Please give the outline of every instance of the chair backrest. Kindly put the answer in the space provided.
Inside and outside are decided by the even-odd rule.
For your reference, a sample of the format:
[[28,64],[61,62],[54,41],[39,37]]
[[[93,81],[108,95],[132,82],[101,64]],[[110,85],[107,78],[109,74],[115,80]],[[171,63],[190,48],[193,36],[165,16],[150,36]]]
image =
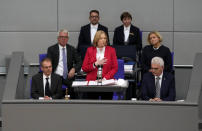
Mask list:
[[172,71],[174,68],[174,52],[171,52],[172,62]]
[[[115,79],[124,79],[124,60],[120,59],[117,59],[118,63],[118,70],[114,76]],[[118,99],[119,96],[123,99],[123,94],[119,94],[119,95],[115,92],[113,94],[113,98],[111,99],[115,100],[119,100]]]
[[142,40],[142,33],[143,35],[142,30],[138,31],[140,32],[140,36]]
[[47,54],[39,54],[39,63],[45,58],[47,57]]
[[[40,64],[43,59],[47,57],[47,54],[39,54],[39,64]],[[39,71],[41,72],[41,69],[39,65]]]
[[119,59],[117,60],[118,62],[118,70],[114,76],[115,79],[124,79],[124,60]]
[[116,50],[116,54],[118,59],[123,59],[126,61],[124,62],[129,61],[136,61],[136,46],[134,45],[115,45],[113,46]]
[[32,85],[32,77],[30,80],[30,99],[32,99],[32,94],[31,96],[32,91],[32,87],[31,89]]

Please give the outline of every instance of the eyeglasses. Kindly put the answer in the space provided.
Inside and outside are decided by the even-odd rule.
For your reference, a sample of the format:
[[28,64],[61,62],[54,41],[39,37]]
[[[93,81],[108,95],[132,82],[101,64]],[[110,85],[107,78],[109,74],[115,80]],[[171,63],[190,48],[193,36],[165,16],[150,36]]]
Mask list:
[[99,18],[99,16],[90,16],[90,18]]
[[52,68],[52,66],[42,66],[42,68],[49,69],[47,68]]
[[67,36],[58,36],[58,38],[63,39],[67,39],[69,37]]
[[159,68],[151,68],[151,70],[157,71]]

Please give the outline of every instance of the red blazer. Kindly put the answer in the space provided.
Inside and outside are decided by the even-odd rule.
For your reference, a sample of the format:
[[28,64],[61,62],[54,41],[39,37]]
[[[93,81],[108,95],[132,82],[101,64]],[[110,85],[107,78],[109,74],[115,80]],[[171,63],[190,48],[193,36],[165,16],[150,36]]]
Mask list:
[[[106,46],[105,48],[105,52],[104,56],[107,60],[107,63],[103,65],[103,68],[102,77],[108,79],[112,79],[114,78],[114,74],[117,72],[118,68],[117,58],[116,54],[115,49],[109,46]],[[94,68],[93,65],[96,61],[96,55],[97,51],[96,47],[89,47],[87,50],[83,63],[82,68],[83,71],[87,73],[86,80],[96,80],[97,78],[97,67]]]

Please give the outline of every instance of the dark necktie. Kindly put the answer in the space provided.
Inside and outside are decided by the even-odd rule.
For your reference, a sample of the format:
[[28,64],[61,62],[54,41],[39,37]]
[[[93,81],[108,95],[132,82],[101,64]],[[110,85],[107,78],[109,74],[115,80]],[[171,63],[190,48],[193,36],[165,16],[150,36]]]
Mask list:
[[160,83],[159,82],[160,78],[161,77],[157,76],[155,85],[156,87],[156,96],[154,97],[160,98]]
[[67,57],[65,52],[65,48],[62,48],[63,52],[62,50],[62,55],[63,59],[62,57],[63,63],[63,78],[66,79],[67,75],[67,71],[68,73],[67,68]]
[[49,87],[49,83],[48,79],[50,78],[46,78],[45,93],[45,96],[49,96],[50,98],[51,94]]

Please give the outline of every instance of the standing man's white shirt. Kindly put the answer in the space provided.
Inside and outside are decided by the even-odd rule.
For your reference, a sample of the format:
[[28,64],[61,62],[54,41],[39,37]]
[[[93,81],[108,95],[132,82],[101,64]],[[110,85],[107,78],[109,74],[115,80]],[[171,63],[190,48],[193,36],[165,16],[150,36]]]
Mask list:
[[90,24],[90,28],[91,36],[91,43],[93,43],[94,37],[96,33],[98,28],[98,24],[94,25]]

